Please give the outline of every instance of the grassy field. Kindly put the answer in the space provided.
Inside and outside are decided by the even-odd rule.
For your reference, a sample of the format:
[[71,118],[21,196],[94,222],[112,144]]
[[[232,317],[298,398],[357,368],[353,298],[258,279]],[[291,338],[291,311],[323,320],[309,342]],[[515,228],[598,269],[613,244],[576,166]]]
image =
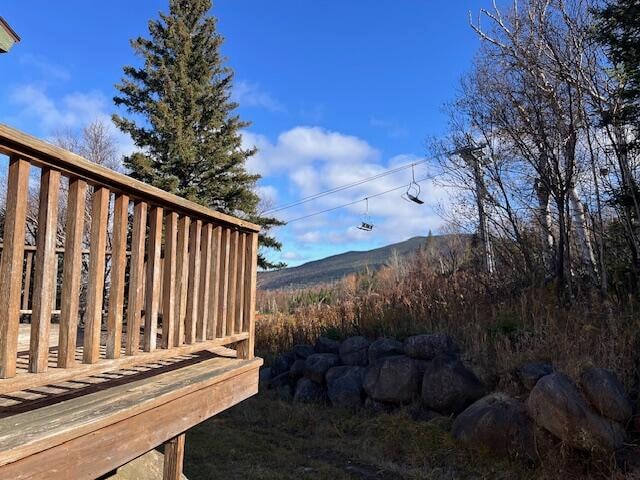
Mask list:
[[405,411],[389,414],[372,415],[365,412],[355,413],[320,406],[296,405],[278,399],[273,393],[267,391],[200,425],[188,432],[184,473],[191,480],[219,479],[293,480],[308,479],[460,479],[519,479],[540,478],[540,472],[520,464],[469,451],[454,442],[445,429],[435,423],[413,421]]

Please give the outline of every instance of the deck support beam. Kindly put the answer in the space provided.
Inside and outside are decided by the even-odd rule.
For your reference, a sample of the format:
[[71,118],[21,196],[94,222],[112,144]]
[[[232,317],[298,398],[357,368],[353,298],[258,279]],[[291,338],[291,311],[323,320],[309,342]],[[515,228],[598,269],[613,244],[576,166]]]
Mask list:
[[163,480],[180,480],[183,468],[185,441],[185,432],[168,440],[164,445],[164,457]]

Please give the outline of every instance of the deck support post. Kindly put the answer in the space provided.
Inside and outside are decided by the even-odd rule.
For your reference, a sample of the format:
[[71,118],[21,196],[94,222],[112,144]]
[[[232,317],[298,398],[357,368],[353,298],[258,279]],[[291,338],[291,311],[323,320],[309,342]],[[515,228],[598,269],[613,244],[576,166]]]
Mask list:
[[180,480],[182,475],[185,443],[185,432],[168,440],[164,445],[164,457],[163,480]]

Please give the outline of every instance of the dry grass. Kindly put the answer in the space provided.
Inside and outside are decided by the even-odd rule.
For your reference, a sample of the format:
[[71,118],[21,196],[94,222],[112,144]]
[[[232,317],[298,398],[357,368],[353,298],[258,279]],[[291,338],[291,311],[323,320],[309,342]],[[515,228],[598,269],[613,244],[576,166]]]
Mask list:
[[401,339],[411,334],[437,331],[449,333],[460,343],[480,375],[494,387],[508,380],[514,368],[528,360],[550,360],[560,369],[574,376],[588,363],[615,370],[630,391],[637,389],[640,342],[640,317],[637,303],[630,299],[623,304],[586,297],[565,306],[559,305],[553,287],[524,288],[505,285],[504,277],[495,282],[474,272],[460,271],[451,275],[441,275],[432,269],[423,255],[419,254],[412,259],[377,272],[354,275],[333,286],[294,292],[258,292],[257,347],[264,356],[283,351],[297,343],[312,342],[322,333],[338,336],[360,333],[370,337],[393,336]]

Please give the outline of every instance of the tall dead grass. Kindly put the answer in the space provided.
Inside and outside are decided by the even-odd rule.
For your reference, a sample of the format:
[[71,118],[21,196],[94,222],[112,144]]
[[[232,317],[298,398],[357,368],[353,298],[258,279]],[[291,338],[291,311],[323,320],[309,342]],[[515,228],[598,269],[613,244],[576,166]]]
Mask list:
[[488,278],[475,272],[462,270],[452,274],[441,274],[431,267],[426,256],[421,253],[378,271],[349,276],[335,285],[295,291],[262,291],[258,293],[257,347],[264,356],[290,349],[296,343],[313,342],[318,335],[327,334],[339,337],[357,333],[370,337],[391,336],[401,339],[409,335],[428,332],[446,332],[455,338],[484,379],[494,385],[506,380],[515,367],[526,361],[549,360],[558,368],[575,376],[585,365],[592,364],[612,369],[621,377],[628,389],[637,391],[640,344],[640,318],[636,302],[631,299],[621,303],[588,296],[567,305],[559,304],[553,286],[524,288],[504,278]]

